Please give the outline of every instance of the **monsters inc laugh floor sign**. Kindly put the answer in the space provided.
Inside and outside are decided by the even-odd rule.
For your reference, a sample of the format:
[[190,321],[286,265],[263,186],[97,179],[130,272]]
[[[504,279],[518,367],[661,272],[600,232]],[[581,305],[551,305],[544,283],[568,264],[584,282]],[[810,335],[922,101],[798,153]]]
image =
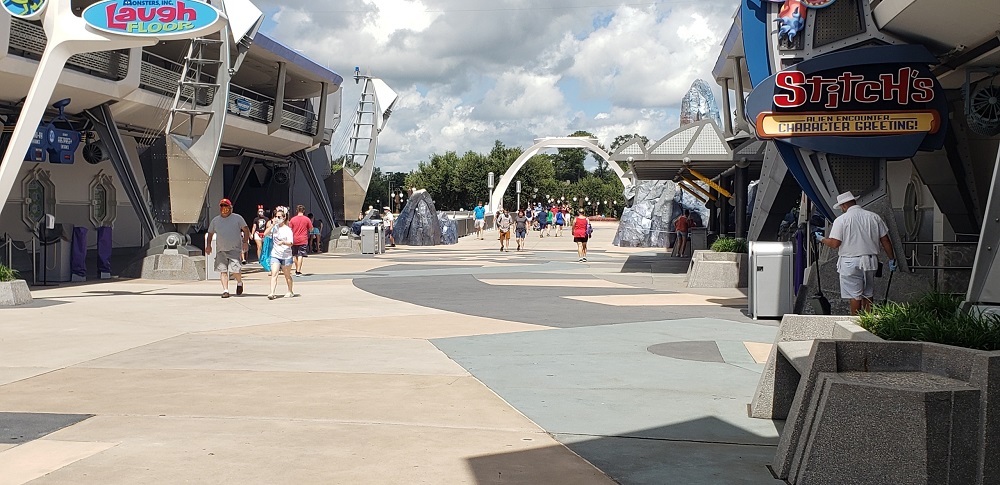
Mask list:
[[206,3],[194,0],[106,0],[92,5],[83,11],[83,18],[92,27],[99,30],[116,34],[162,38],[180,37],[189,38],[198,32],[214,25],[220,18],[220,12]]
[[911,157],[917,150],[935,150],[943,145],[947,116],[947,104],[944,93],[927,65],[938,61],[924,47],[915,45],[860,48],[819,56],[782,70],[759,84],[747,99],[747,118],[756,126],[757,137],[779,139],[793,145],[821,152],[870,157],[899,158]]

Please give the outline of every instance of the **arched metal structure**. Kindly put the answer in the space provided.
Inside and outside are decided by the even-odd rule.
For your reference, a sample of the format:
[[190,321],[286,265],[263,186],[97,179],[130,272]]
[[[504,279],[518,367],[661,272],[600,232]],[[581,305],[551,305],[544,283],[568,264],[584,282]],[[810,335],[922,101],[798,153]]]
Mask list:
[[626,188],[632,185],[632,181],[617,163],[611,160],[611,156],[597,144],[595,138],[575,137],[547,137],[534,140],[535,144],[522,153],[500,179],[495,189],[491,195],[488,210],[492,212],[501,206],[503,197],[514,177],[528,160],[542,150],[548,148],[584,148],[602,157],[615,172],[619,179]]

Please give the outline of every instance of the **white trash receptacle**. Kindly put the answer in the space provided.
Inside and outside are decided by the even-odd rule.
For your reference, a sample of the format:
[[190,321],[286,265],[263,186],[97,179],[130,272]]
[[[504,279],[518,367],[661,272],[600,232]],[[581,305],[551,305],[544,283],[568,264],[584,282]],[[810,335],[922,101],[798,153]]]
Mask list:
[[749,282],[748,295],[749,311],[753,318],[770,317],[779,318],[787,313],[791,313],[794,307],[794,280],[793,276],[794,262],[794,247],[792,242],[749,242]]

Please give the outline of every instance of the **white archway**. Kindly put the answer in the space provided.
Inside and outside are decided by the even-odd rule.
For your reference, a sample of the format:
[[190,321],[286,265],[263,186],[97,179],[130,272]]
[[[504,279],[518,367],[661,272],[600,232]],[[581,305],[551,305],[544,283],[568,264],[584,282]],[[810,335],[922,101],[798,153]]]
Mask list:
[[616,174],[625,188],[629,187],[632,183],[631,178],[627,176],[617,162],[612,161],[609,154],[596,144],[596,138],[574,137],[548,137],[536,139],[536,143],[520,155],[500,179],[490,198],[490,203],[488,210],[492,212],[502,205],[503,197],[514,177],[528,160],[542,150],[548,148],[583,148],[591,151],[604,159]]

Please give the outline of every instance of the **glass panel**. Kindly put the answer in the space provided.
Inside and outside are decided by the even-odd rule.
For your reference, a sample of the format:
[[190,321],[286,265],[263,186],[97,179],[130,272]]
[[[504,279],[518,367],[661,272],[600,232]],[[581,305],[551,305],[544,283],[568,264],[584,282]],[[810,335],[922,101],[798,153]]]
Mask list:
[[42,220],[45,213],[45,190],[43,184],[37,180],[32,180],[27,187],[27,198],[29,199],[28,208],[28,214],[30,219],[36,223]]
[[93,199],[94,203],[93,209],[94,213],[94,218],[98,221],[103,222],[107,215],[107,190],[103,185],[99,184],[94,187]]

